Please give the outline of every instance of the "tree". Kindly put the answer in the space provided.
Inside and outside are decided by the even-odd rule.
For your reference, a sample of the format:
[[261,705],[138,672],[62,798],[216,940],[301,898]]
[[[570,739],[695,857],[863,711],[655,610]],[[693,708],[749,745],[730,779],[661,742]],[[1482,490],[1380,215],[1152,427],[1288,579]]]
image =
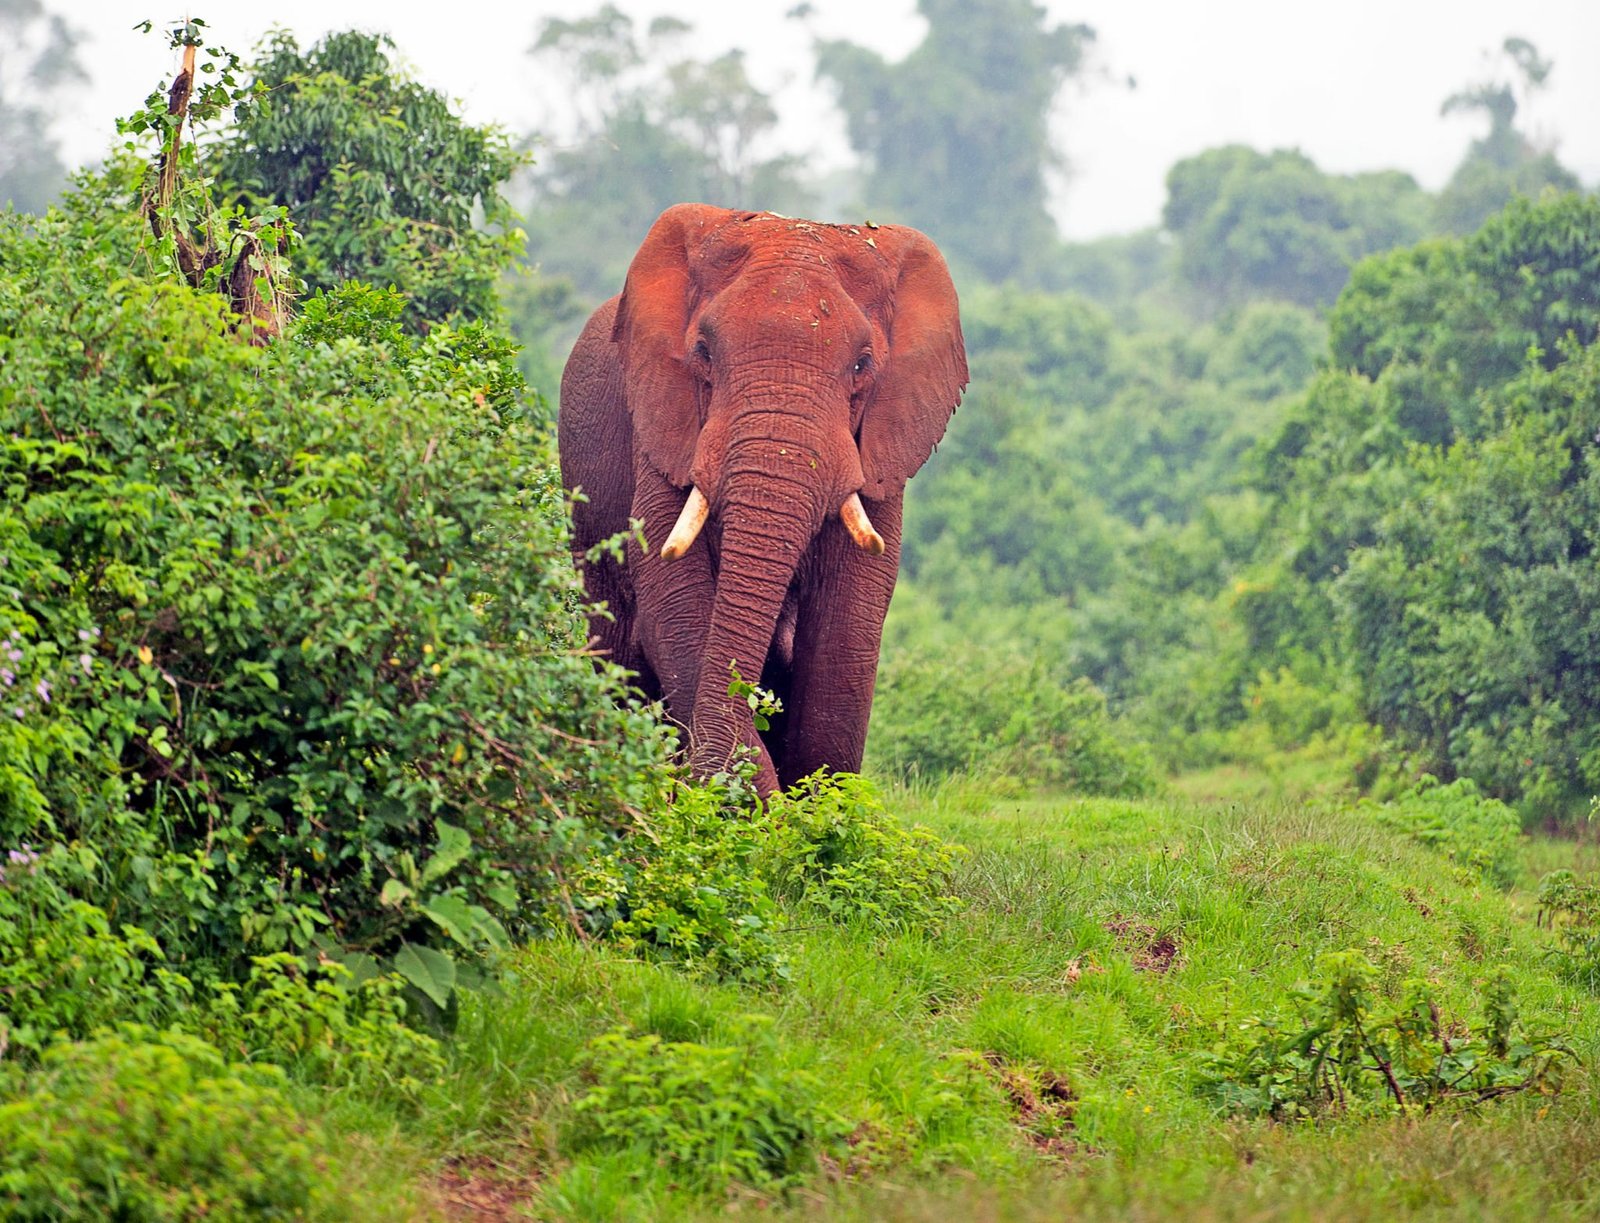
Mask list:
[[1354,681],[1363,714],[1399,735],[1436,775],[1470,777],[1500,798],[1518,798],[1546,816],[1570,809],[1600,785],[1600,594],[1593,566],[1600,478],[1593,456],[1600,415],[1600,310],[1590,289],[1600,275],[1600,202],[1564,194],[1538,201],[1516,200],[1468,238],[1439,240],[1363,262],[1330,318],[1330,363],[1259,456],[1264,488],[1276,499],[1253,582],[1269,575],[1284,593],[1275,600],[1285,627],[1257,651],[1258,664],[1271,668],[1295,648],[1337,656]]
[[1046,9],[1030,0],[918,0],[918,10],[928,23],[927,37],[903,62],[891,64],[867,48],[842,40],[818,43],[818,75],[834,83],[853,146],[868,164],[863,199],[868,211],[928,230],[952,256],[995,281],[1022,275],[1060,240],[1047,206],[1047,174],[1062,165],[1050,139],[1049,118],[1060,87],[1080,70],[1093,31],[1085,25],[1049,25]]
[[1519,108],[1545,86],[1554,62],[1541,57],[1532,43],[1517,37],[1508,37],[1501,47],[1502,70],[1492,78],[1470,86],[1444,100],[1441,115],[1482,112],[1491,122],[1486,136],[1474,141],[1435,205],[1438,226],[1447,232],[1470,233],[1514,195],[1536,196],[1547,186],[1563,192],[1580,190],[1577,178],[1559,163],[1551,149],[1539,147],[1514,125]]
[[452,316],[473,319],[497,315],[496,282],[521,240],[511,227],[515,216],[500,192],[520,160],[499,130],[470,126],[453,112],[447,98],[397,72],[389,61],[390,39],[351,31],[331,34],[303,54],[291,33],[273,33],[254,67],[255,83],[266,88],[238,107],[236,131],[221,149],[221,176],[241,196],[286,207],[303,238],[298,270],[312,289],[329,289],[352,278],[395,287],[408,297],[407,321],[414,329]]
[[67,177],[52,135],[54,116],[73,89],[88,80],[72,46],[78,34],[58,15],[46,15],[41,0],[0,0],[0,206],[8,204],[22,211],[40,212],[51,202]]
[[1426,198],[1411,176],[1394,172],[1341,176],[1325,174],[1299,151],[1279,150],[1266,154],[1238,145],[1213,149],[1177,163],[1168,173],[1168,198],[1163,211],[1164,225],[1178,242],[1177,274],[1195,302],[1215,308],[1264,297],[1306,306],[1330,306],[1348,278],[1350,267],[1363,255],[1417,241],[1426,231]]
[[794,159],[768,152],[779,118],[769,96],[749,79],[742,52],[734,50],[705,61],[685,52],[684,44],[694,27],[674,17],[658,17],[642,33],[628,15],[609,3],[585,18],[544,20],[530,54],[563,77],[576,125],[574,137],[543,156],[535,173],[528,219],[530,252],[545,272],[571,277],[590,299],[615,293],[634,249],[658,214],[676,202],[699,201],[725,206],[803,212],[807,202]]

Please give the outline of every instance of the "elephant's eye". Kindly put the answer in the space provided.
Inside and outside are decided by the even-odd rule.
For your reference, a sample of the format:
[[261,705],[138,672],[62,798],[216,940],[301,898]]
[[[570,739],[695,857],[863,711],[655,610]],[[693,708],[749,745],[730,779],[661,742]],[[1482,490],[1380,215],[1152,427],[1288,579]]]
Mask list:
[[695,343],[692,350],[693,356],[696,361],[702,363],[709,363],[711,355],[708,343],[704,338],[700,338]]
[[871,352],[863,352],[856,361],[852,370],[853,375],[859,378],[872,369],[873,360]]

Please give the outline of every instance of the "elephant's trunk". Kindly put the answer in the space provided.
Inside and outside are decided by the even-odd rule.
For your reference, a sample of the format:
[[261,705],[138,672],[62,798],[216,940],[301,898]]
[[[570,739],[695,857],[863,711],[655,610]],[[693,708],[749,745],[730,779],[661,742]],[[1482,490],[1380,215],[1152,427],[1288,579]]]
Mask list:
[[729,697],[730,663],[745,682],[760,683],[780,612],[802,557],[830,509],[828,488],[834,473],[817,470],[823,452],[818,445],[775,440],[769,427],[754,429],[728,446],[718,506],[722,527],[716,593],[702,661],[691,730],[693,768],[702,775],[726,768],[741,744],[758,751],[757,787],[765,795],[778,787],[774,769],[756,734],[747,702]]

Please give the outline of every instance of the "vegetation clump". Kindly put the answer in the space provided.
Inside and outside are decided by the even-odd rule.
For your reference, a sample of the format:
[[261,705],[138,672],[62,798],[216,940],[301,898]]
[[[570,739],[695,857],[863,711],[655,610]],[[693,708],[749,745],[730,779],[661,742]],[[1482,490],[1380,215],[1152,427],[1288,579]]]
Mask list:
[[700,783],[678,782],[647,824],[572,874],[564,898],[581,930],[603,936],[623,949],[669,960],[697,974],[758,983],[785,979],[789,971],[782,941],[788,917],[813,916],[885,929],[934,933],[962,904],[951,892],[951,878],[960,850],[921,829],[905,829],[889,815],[871,784],[860,777],[817,775],[772,798],[764,808],[741,772]]
[[1550,951],[1550,957],[1563,973],[1581,982],[1593,991],[1600,991],[1600,885],[1581,878],[1571,870],[1560,870],[1549,873],[1541,880],[1537,895],[1540,923],[1556,933],[1559,944]]
[[1222,1112],[1292,1121],[1324,1114],[1383,1110],[1428,1112],[1450,1101],[1487,1101],[1531,1089],[1547,1093],[1560,1090],[1562,1071],[1575,1057],[1560,1039],[1528,1033],[1520,1024],[1510,975],[1504,967],[1492,971],[1483,985],[1483,1017],[1474,1025],[1444,1017],[1428,981],[1408,980],[1397,1003],[1378,997],[1378,970],[1363,952],[1351,950],[1326,954],[1319,961],[1317,978],[1294,991],[1292,1016],[1249,1017],[1198,1063],[1200,1090]]
[[1483,794],[1468,777],[1445,784],[1426,774],[1414,787],[1382,805],[1366,804],[1380,822],[1440,851],[1467,873],[1484,877],[1500,888],[1509,888],[1514,881],[1522,821],[1508,805]]
[[285,1074],[277,1067],[229,1064],[215,1048],[196,1037],[130,1025],[85,1041],[53,1045],[38,1068],[25,1076],[0,1068],[0,1216],[18,1220],[134,1219],[162,1223],[206,1217],[353,1219],[370,1216],[330,1162],[322,1130],[300,1117],[288,1101]]
[[582,1060],[582,1074],[588,1085],[573,1106],[576,1145],[643,1149],[668,1164],[677,1178],[713,1190],[735,1182],[766,1189],[790,1186],[816,1170],[818,1155],[839,1144],[849,1127],[822,1102],[822,1083],[810,1073],[785,1067],[769,1021],[749,1015],[736,1024],[728,1045],[667,1040],[618,1028],[590,1040]]

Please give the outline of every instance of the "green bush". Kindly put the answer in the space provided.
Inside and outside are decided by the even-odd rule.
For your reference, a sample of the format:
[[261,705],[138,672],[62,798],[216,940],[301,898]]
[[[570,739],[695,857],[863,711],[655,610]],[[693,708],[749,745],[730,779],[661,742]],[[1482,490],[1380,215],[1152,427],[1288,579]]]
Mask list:
[[1086,680],[1057,681],[1041,663],[999,647],[974,647],[954,657],[907,651],[885,659],[879,673],[869,751],[872,768],[898,780],[936,779],[966,770],[1005,775],[1070,790],[1107,796],[1151,793],[1157,784],[1145,749],[1123,737],[1109,717],[1104,696]]
[[962,904],[948,892],[958,848],[921,829],[904,829],[886,812],[871,783],[856,775],[815,775],[761,804],[744,771],[699,782],[679,780],[651,806],[632,835],[570,874],[563,902],[582,931],[612,940],[623,949],[673,962],[695,974],[760,983],[786,979],[789,969],[778,939],[785,911],[819,913],[836,922],[864,921],[887,929],[936,931]]
[[950,894],[954,866],[963,850],[920,828],[906,829],[889,816],[871,783],[857,775],[815,775],[802,781],[768,802],[766,834],[758,856],[759,869],[776,897],[788,907],[822,913],[835,922],[865,921],[885,929],[935,931],[962,908],[962,900]]
[[37,1072],[0,1077],[0,1215],[9,1220],[163,1220],[268,1218],[316,1220],[370,1217],[351,1196],[330,1158],[320,1129],[295,1113],[283,1092],[283,1072],[272,1066],[229,1066],[215,1049],[190,1035],[129,1027],[120,1032],[50,1049]]
[[37,1053],[61,1033],[80,1036],[97,1027],[120,1021],[159,1023],[183,1007],[193,995],[192,982],[164,967],[165,955],[157,940],[135,924],[114,924],[104,909],[75,897],[76,890],[91,890],[96,859],[87,849],[73,854],[60,845],[39,853],[24,845],[0,858],[0,1059],[10,1050]]
[[345,966],[326,959],[311,969],[297,956],[280,953],[256,958],[244,983],[219,982],[211,986],[199,1005],[178,1016],[176,1022],[238,1058],[279,1064],[293,1071],[298,1080],[332,1084],[385,1082],[408,1094],[444,1075],[444,1057],[438,1040],[409,1026],[402,990],[405,981],[398,974],[370,977],[356,985]]
[[398,972],[440,1007],[457,981],[456,955],[502,944],[551,893],[560,867],[581,857],[657,788],[664,732],[584,655],[563,507],[542,416],[525,401],[510,345],[483,327],[444,328],[399,345],[384,322],[395,301],[379,290],[350,289],[322,300],[300,340],[253,348],[231,330],[222,300],[145,269],[145,231],[114,169],[43,221],[0,218],[0,794],[0,848],[94,845],[93,874],[73,885],[75,898],[104,911],[112,930],[140,926],[175,959],[206,960],[241,978],[253,957],[285,950]]
[[636,1035],[618,1028],[589,1042],[581,1067],[589,1085],[575,1103],[574,1145],[642,1150],[671,1169],[674,1180],[717,1189],[734,1181],[768,1189],[794,1183],[815,1170],[818,1151],[838,1143],[850,1128],[821,1102],[821,1087],[813,1075],[784,1068],[770,1020],[747,1015],[733,1034],[734,1044],[720,1045],[664,1041],[655,1034]]
[[764,839],[757,798],[743,777],[717,776],[703,783],[677,781],[650,805],[631,836],[573,873],[564,899],[580,929],[615,941],[622,949],[672,961],[696,974],[758,982],[787,976],[787,967],[775,938],[779,915],[758,865]]
[[1548,873],[1541,881],[1538,891],[1538,922],[1555,932],[1559,943],[1550,951],[1551,959],[1564,974],[1582,983],[1591,991],[1600,991],[1600,886],[1581,880],[1570,869]]
[[1221,1112],[1289,1121],[1348,1111],[1429,1111],[1452,1100],[1487,1102],[1526,1090],[1559,1090],[1560,1072],[1574,1056],[1559,1038],[1529,1034],[1520,1024],[1509,974],[1502,966],[1484,984],[1482,1021],[1474,1025],[1450,1020],[1442,1014],[1429,981],[1409,980],[1397,1005],[1376,997],[1377,970],[1362,952],[1351,950],[1322,956],[1317,979],[1294,990],[1292,1016],[1249,1017],[1198,1062],[1199,1089]]
[[1424,775],[1414,787],[1382,806],[1364,802],[1380,822],[1444,853],[1453,863],[1506,889],[1514,882],[1522,824],[1516,812],[1499,800],[1483,795],[1473,781],[1465,777],[1444,785],[1431,775]]

